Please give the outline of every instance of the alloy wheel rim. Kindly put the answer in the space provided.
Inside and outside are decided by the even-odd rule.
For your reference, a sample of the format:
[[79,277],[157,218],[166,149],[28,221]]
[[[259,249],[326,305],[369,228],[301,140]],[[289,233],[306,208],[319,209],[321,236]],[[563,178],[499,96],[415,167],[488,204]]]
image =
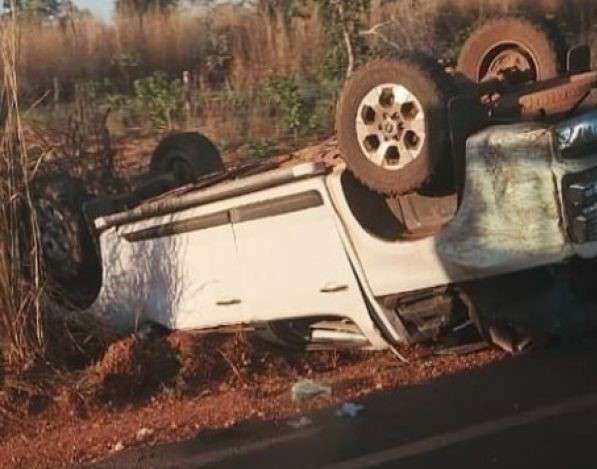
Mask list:
[[412,163],[420,156],[427,137],[425,115],[423,108],[418,98],[408,89],[402,85],[388,83],[377,86],[368,92],[361,101],[359,105],[355,123],[358,142],[365,157],[374,165],[390,171],[398,171]]

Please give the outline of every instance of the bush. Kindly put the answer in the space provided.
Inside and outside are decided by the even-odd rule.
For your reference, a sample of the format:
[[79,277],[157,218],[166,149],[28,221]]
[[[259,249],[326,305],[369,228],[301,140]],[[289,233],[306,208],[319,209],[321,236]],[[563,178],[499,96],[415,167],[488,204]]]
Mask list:
[[320,97],[317,89],[312,86],[300,86],[298,82],[292,78],[279,78],[270,78],[265,88],[265,94],[275,106],[275,114],[281,116],[287,129],[292,132],[297,136],[300,133],[305,133],[317,129],[318,124],[314,111]]
[[278,147],[275,143],[271,141],[266,139],[255,141],[250,141],[241,147],[240,151],[242,154],[252,158],[264,158],[275,155],[278,151]]
[[134,100],[138,111],[142,113],[147,113],[153,127],[160,129],[172,129],[175,120],[182,117],[182,113],[184,101],[184,92],[182,84],[180,80],[171,80],[167,75],[162,72],[157,72],[152,75],[134,82]]

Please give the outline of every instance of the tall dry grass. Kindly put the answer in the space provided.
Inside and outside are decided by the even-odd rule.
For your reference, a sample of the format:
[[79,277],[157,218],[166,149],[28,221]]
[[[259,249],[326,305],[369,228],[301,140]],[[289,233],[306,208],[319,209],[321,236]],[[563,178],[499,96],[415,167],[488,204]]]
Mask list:
[[0,329],[5,356],[9,363],[29,363],[45,355],[45,324],[43,298],[44,293],[37,225],[29,186],[30,170],[21,115],[17,68],[19,49],[19,34],[17,22],[14,18],[3,21],[0,34],[0,51],[2,67],[2,92],[0,101],[2,132],[0,136]]
[[[63,121],[70,122],[80,83],[99,82],[113,95],[123,94],[131,97],[135,81],[159,71],[167,73],[171,79],[181,78],[184,71],[191,71],[191,112],[178,119],[177,126],[201,130],[223,147],[234,149],[244,144],[266,140],[275,141],[289,137],[289,132],[279,124],[284,121],[263,95],[265,84],[272,77],[291,77],[302,85],[318,87],[321,106],[328,108],[331,117],[334,99],[344,72],[336,54],[344,46],[334,49],[333,39],[323,25],[315,0],[304,0],[300,15],[288,21],[282,15],[233,4],[220,4],[197,15],[182,10],[168,15],[152,13],[142,16],[118,17],[113,24],[104,24],[90,17],[76,17],[56,23],[28,23],[21,25],[20,96],[29,104],[43,97],[46,103],[59,102],[57,106],[40,108],[40,112],[31,115],[41,127],[54,128]],[[399,51],[418,50],[454,63],[461,46],[473,25],[482,18],[491,14],[524,11],[551,16],[563,27],[571,44],[583,39],[595,45],[597,36],[593,24],[597,17],[597,4],[593,0],[372,0],[371,13],[362,21],[365,29],[381,23],[385,43],[378,34],[365,36],[372,55],[388,53],[388,41]],[[132,112],[121,104],[111,105],[109,129],[117,135],[153,132],[157,128],[143,112]],[[328,134],[332,127],[330,118],[313,133]]]
[[82,18],[59,23],[45,24],[34,22],[24,22],[19,25],[19,36],[20,58],[18,66],[20,91],[28,97],[35,100],[45,93],[53,91],[55,78],[64,87],[61,98],[66,98],[68,93],[72,93],[74,83],[81,79],[110,76],[114,73],[114,64],[118,53],[112,31],[92,18]]
[[274,19],[268,20],[252,9],[231,5],[225,5],[213,9],[203,16],[190,16],[183,13],[167,15],[153,13],[143,17],[117,18],[114,24],[106,25],[90,17],[75,18],[57,23],[30,22],[22,25],[22,59],[19,72],[22,78],[22,90],[32,99],[54,91],[55,82],[59,83],[61,98],[73,97],[75,82],[83,80],[112,80],[121,88],[128,88],[133,80],[159,70],[176,77],[187,70],[195,73],[204,89],[210,90],[215,83],[238,90],[259,85],[266,76],[315,73],[325,51],[325,35],[314,11],[303,18],[298,18],[290,25],[281,24]]

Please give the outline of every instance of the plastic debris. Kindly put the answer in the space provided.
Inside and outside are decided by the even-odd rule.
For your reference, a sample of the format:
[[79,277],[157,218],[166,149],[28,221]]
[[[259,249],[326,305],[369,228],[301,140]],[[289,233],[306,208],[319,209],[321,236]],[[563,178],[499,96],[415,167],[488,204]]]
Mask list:
[[350,402],[348,402],[343,404],[341,408],[336,411],[336,416],[341,417],[354,418],[358,416],[365,408],[363,405],[357,404]]
[[137,433],[136,437],[139,441],[144,439],[153,435],[154,431],[153,429],[145,428],[141,428]]
[[311,380],[304,380],[296,383],[292,386],[291,392],[293,401],[298,402],[319,397],[331,398],[332,390],[330,386],[324,385]]
[[309,426],[313,423],[311,419],[307,417],[304,416],[297,420],[291,420],[287,422],[289,426],[295,429],[300,429]]
[[119,441],[113,446],[112,451],[114,453],[123,451],[125,448],[124,443],[121,441]]

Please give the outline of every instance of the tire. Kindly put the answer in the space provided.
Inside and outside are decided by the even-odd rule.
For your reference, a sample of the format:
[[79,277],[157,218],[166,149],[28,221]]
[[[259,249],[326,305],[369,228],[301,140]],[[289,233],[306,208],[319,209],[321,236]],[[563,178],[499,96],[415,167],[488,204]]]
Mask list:
[[[449,134],[447,110],[447,103],[452,91],[452,80],[435,61],[421,57],[405,57],[396,59],[385,59],[372,61],[357,71],[345,86],[337,110],[336,123],[339,147],[343,158],[354,175],[369,188],[377,192],[390,195],[399,195],[411,192],[423,186],[431,177],[441,161],[449,155]],[[393,114],[386,116],[385,107],[389,103],[394,107],[396,99],[391,97],[395,92],[402,93],[404,102],[392,109]],[[375,127],[379,118],[383,119],[384,130]],[[378,107],[372,115],[368,103]],[[374,103],[376,92],[381,92],[378,102]],[[369,132],[378,132],[377,136],[371,135],[364,137]],[[392,84],[392,88],[384,88],[384,84]],[[418,127],[417,133],[410,131]],[[404,88],[411,94],[404,94]]]
[[224,163],[218,150],[210,140],[201,134],[188,132],[170,135],[162,140],[153,153],[150,164],[150,173],[154,175],[173,172],[178,185],[193,183],[203,176],[213,173],[224,171]]
[[78,308],[85,308],[91,305],[99,292],[101,285],[101,263],[94,239],[82,211],[82,204],[90,198],[80,181],[67,176],[44,177],[35,181],[32,188],[33,202],[37,217],[43,261],[47,280],[59,299],[67,306]]
[[478,83],[497,78],[506,80],[510,84],[515,85],[557,78],[564,70],[565,41],[545,22],[519,16],[504,16],[487,20],[475,29],[465,43],[459,55],[457,70],[473,82]]

